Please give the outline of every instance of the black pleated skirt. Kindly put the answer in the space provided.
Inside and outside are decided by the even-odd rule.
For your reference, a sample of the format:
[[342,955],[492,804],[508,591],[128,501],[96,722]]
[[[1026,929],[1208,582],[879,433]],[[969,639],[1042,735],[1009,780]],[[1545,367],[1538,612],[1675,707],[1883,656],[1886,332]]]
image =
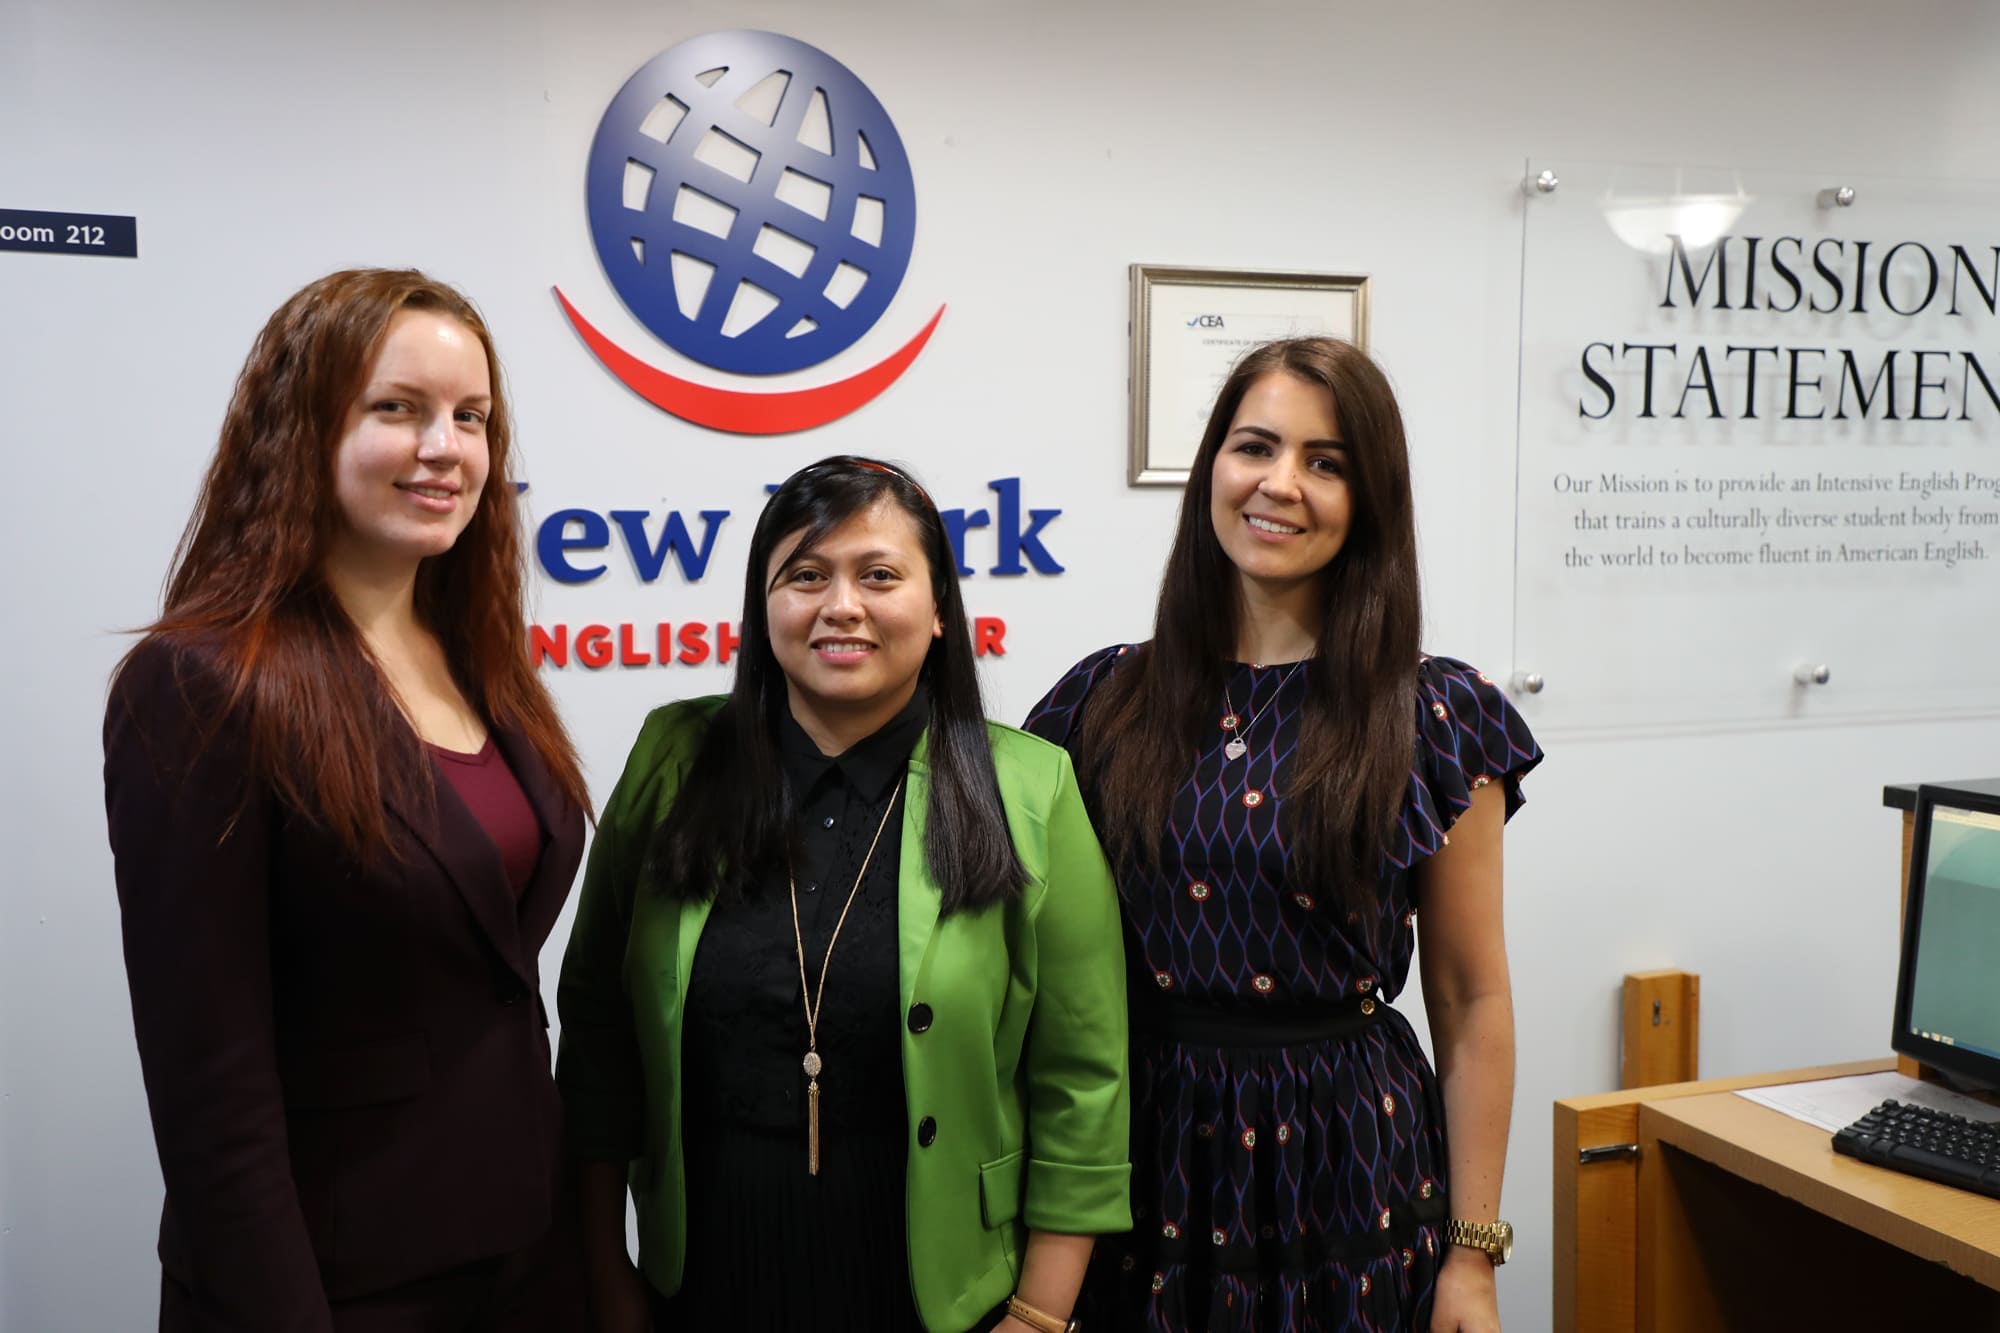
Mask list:
[[905,1182],[906,1154],[901,1125],[887,1133],[842,1132],[837,1142],[829,1132],[818,1176],[809,1174],[804,1138],[729,1126],[692,1126],[684,1145],[688,1190],[688,1237],[682,1289],[656,1303],[655,1322],[658,1330],[740,1329],[743,1333],[795,1333],[799,1330],[870,1329],[894,1333],[923,1333],[912,1292],[906,1241]]

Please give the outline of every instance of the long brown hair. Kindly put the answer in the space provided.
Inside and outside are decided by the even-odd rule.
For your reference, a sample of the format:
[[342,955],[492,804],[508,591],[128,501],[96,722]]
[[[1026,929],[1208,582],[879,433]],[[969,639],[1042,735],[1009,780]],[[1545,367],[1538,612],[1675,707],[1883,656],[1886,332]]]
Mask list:
[[428,799],[431,773],[356,628],[322,579],[321,563],[342,522],[334,488],[334,457],[351,404],[362,389],[393,317],[404,309],[434,312],[459,322],[481,341],[493,384],[486,434],[491,470],[474,514],[449,551],[423,560],[415,588],[416,616],[439,639],[456,684],[487,723],[521,730],[570,800],[588,810],[588,794],[574,748],[547,692],[530,665],[524,610],[524,548],[510,464],[511,426],[492,336],[476,308],[459,292],[415,270],[349,270],[324,276],[293,295],[264,324],[238,376],[216,450],[166,580],[163,613],[147,634],[199,650],[221,677],[230,709],[246,717],[252,771],[295,810],[308,812],[364,860],[390,847],[383,798]]
[[1347,455],[1351,519],[1344,545],[1319,578],[1325,609],[1314,661],[1304,673],[1309,699],[1287,803],[1293,861],[1303,882],[1342,887],[1351,903],[1367,898],[1408,782],[1415,746],[1414,696],[1420,651],[1421,607],[1407,447],[1401,415],[1387,378],[1367,355],[1348,343],[1326,337],[1267,343],[1244,355],[1219,392],[1191,470],[1159,596],[1154,633],[1102,686],[1084,721],[1082,766],[1087,788],[1094,791],[1099,830],[1112,852],[1156,866],[1176,784],[1161,775],[1184,775],[1212,732],[1243,612],[1240,581],[1214,529],[1210,511],[1215,461],[1246,390],[1265,374],[1289,374],[1330,392]]

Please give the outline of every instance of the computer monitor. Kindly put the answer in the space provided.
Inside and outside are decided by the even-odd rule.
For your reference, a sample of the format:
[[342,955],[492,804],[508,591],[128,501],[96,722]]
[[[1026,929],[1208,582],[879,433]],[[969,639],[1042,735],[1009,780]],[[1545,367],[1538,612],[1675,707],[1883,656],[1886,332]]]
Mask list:
[[2000,795],[1926,784],[1918,789],[1892,1039],[1892,1049],[1982,1089],[2000,1088]]

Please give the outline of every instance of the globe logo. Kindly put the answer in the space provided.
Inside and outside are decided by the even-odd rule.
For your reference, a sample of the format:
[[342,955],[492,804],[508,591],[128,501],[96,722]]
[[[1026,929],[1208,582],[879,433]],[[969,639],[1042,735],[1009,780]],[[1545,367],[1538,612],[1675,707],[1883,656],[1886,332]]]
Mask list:
[[827,54],[794,38],[768,32],[728,31],[693,38],[656,56],[629,78],[603,115],[588,159],[585,202],[594,246],[609,283],[636,319],[671,348],[708,367],[733,374],[771,375],[815,366],[856,344],[882,317],[903,281],[913,248],[916,206],[911,168],[901,138],[878,99],[850,70]]

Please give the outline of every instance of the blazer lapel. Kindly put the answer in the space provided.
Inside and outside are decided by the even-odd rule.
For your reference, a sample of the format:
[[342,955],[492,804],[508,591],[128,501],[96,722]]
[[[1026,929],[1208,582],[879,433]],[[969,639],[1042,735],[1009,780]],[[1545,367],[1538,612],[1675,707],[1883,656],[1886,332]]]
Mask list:
[[483,934],[512,971],[525,983],[533,982],[533,968],[525,965],[517,907],[498,850],[447,779],[438,774],[433,783],[433,809],[415,809],[391,799],[385,803],[443,870]]
[[699,939],[714,905],[713,898],[684,900],[680,903],[675,924],[676,988],[676,1012],[684,1012],[686,998]]
[[924,842],[928,808],[927,735],[919,738],[908,765],[898,878],[899,974],[902,1012],[908,1013],[935,934],[941,907],[941,888],[931,880]]
[[492,736],[532,808],[544,834],[543,850],[528,884],[520,896],[516,912],[524,940],[544,940],[559,915],[574,876],[573,859],[565,854],[571,826],[576,817],[569,803],[527,737],[515,728],[495,727]]

